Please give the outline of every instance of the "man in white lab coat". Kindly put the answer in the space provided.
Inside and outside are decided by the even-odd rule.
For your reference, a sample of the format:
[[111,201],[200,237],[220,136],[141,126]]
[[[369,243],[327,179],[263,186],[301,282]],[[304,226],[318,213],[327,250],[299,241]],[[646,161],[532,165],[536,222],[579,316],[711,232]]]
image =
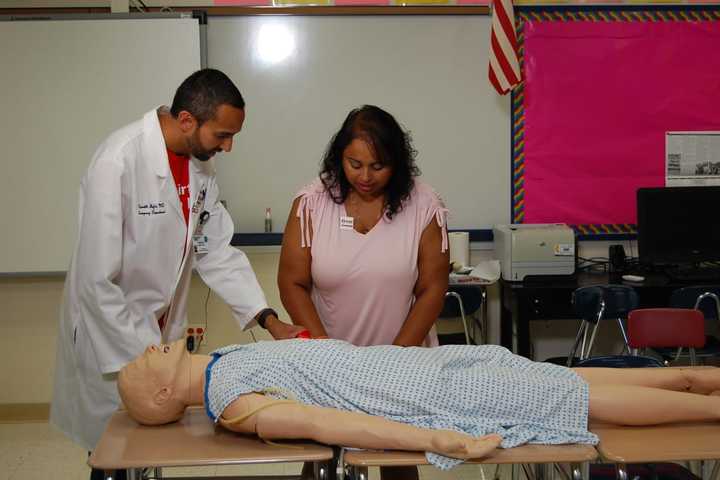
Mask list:
[[140,354],[149,345],[182,338],[186,321],[186,304],[192,269],[229,305],[241,329],[257,322],[277,338],[292,338],[302,329],[280,321],[269,307],[245,254],[230,245],[234,223],[220,202],[212,158],[216,152],[232,150],[233,136],[241,130],[245,117],[244,100],[232,81],[220,71],[205,68],[188,77],[178,88],[171,108],[161,107],[148,112],[143,118],[111,134],[98,148],[80,185],[78,239],[67,275],[58,337],[54,394],[50,420],[79,445],[92,451],[108,420],[119,404],[115,375],[121,368]]

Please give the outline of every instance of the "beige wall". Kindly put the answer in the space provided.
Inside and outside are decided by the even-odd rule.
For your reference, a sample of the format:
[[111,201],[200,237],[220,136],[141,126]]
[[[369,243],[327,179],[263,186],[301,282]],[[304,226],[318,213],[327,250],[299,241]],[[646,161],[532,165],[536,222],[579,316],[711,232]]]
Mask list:
[[[11,403],[48,403],[51,399],[58,314],[64,277],[0,277],[0,324],[4,329],[0,342],[0,351],[4,360],[0,365],[0,405]],[[253,341],[252,334],[258,340],[271,338],[263,329],[255,328],[250,333],[240,331],[233,319],[229,309],[219,297],[211,293],[207,303],[207,335],[199,352],[207,353],[215,348],[232,343],[245,343]],[[276,283],[280,247],[250,247],[245,250],[269,302],[287,322],[288,317],[281,304]],[[532,336],[537,359],[566,354],[577,327],[576,322],[534,322]],[[209,288],[195,275],[188,302],[189,322],[205,326],[206,321],[205,304]],[[499,343],[499,289],[495,285],[489,289],[489,343]],[[592,242],[581,247],[581,254],[586,257],[607,255],[607,242]],[[490,244],[484,244],[482,249],[472,250],[471,263],[476,264],[482,260],[493,258],[494,254]],[[626,242],[626,250],[631,251]]]
[[[0,278],[0,306],[2,306],[0,322],[4,331],[0,338],[0,350],[3,361],[0,365],[0,404],[15,403],[45,403],[51,401],[57,326],[64,276],[23,278],[13,277]],[[216,295],[211,294],[208,301],[207,334],[200,351],[206,353],[217,347],[232,343],[245,343],[253,340],[249,333],[240,331],[233,319],[229,309]],[[275,282],[279,254],[275,251],[248,253],[248,255],[270,304],[279,311],[283,318],[287,318],[281,304]],[[208,289],[199,277],[194,276],[189,299],[189,322],[205,325],[205,301]],[[270,338],[264,330],[255,327],[252,331],[258,340]]]
[[[0,336],[0,353],[5,361],[0,364],[0,405],[12,403],[46,403],[51,401],[57,325],[64,278],[56,276],[27,278],[11,277],[0,278],[0,300],[1,312],[0,325],[4,325],[4,335]],[[199,352],[207,353],[218,347],[233,343],[245,343],[253,341],[253,334],[257,340],[270,339],[266,331],[256,327],[249,332],[242,332],[235,323],[229,309],[219,297],[211,292],[207,304],[207,317],[205,313],[205,302],[209,290],[197,275],[193,279],[188,305],[188,323],[205,326],[207,320],[207,334]],[[288,316],[282,307],[276,283],[280,247],[250,247],[246,251],[270,305],[276,309],[284,320],[288,322]],[[473,252],[472,260],[476,262],[491,255],[492,251]],[[497,312],[497,295],[493,294],[490,309]]]

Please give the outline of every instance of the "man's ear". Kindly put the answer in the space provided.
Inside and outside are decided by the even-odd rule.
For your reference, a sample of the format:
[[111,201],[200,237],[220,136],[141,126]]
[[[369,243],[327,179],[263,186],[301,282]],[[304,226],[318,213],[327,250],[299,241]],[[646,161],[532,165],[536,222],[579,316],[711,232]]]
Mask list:
[[170,399],[172,395],[172,390],[169,386],[165,386],[156,392],[153,397],[154,403],[157,405],[162,405],[166,403]]
[[192,133],[196,127],[197,129],[198,123],[197,119],[189,112],[185,110],[181,110],[178,115],[177,118],[181,131],[186,134]]

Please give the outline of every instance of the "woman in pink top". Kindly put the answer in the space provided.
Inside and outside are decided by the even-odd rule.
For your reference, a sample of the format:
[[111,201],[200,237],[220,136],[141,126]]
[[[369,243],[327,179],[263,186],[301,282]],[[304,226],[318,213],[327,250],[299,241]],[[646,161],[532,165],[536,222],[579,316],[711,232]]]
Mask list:
[[282,301],[294,323],[306,327],[314,337],[328,336],[360,345],[394,344],[437,346],[437,337],[432,327],[442,307],[447,286],[449,265],[446,225],[447,211],[436,193],[427,185],[415,179],[419,174],[409,136],[389,113],[375,106],[364,106],[352,111],[332,140],[324,157],[320,177],[310,185],[301,190],[294,201],[284,234],[278,281]]

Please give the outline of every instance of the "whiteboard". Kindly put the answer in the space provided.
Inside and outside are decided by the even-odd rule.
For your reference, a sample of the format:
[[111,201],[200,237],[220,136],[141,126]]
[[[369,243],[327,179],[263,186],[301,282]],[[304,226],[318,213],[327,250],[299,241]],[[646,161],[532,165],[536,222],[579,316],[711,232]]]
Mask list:
[[0,21],[0,64],[2,68],[0,81],[0,143],[3,147],[4,172],[0,177],[0,203],[4,206],[2,234],[0,238],[0,273],[67,271],[76,237],[78,187],[96,146],[112,131],[139,118],[147,111],[160,104],[169,104],[176,88],[185,77],[200,67],[200,37],[198,20],[190,18],[154,18],[148,19],[60,20],[36,21]]
[[492,224],[510,222],[510,99],[496,94],[487,79],[490,18],[486,16],[351,16],[258,16],[212,17],[208,20],[208,65],[225,71],[239,85],[247,104],[245,124],[230,153],[219,155],[216,162],[220,188],[239,233],[263,232],[265,207],[273,209],[273,231],[282,233],[294,193],[317,176],[322,153],[352,107],[373,103],[389,111],[413,136],[422,178],[439,192],[451,210],[450,228],[490,228]]

